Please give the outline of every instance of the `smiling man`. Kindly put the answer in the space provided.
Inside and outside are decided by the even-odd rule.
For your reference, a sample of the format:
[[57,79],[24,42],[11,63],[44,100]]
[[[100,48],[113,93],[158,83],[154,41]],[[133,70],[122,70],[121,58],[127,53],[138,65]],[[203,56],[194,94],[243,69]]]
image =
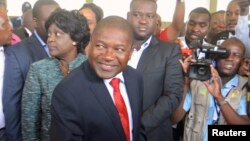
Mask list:
[[52,97],[52,113],[51,136],[51,140],[56,141],[80,140],[97,141],[139,141],[139,135],[141,132],[141,140],[145,139],[141,126],[142,104],[142,98],[143,92],[141,75],[135,70],[127,65],[127,63],[130,58],[132,52],[133,36],[129,23],[123,18],[115,16],[111,16],[105,18],[98,23],[92,34],[89,51],[89,57],[87,61],[83,63],[80,67],[73,71],[56,87]]

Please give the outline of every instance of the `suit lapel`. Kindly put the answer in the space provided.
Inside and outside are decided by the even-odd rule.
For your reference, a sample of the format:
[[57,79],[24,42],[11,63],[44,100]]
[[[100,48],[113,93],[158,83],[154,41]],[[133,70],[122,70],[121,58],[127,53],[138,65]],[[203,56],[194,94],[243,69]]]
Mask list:
[[113,124],[113,125],[121,139],[125,141],[125,136],[123,132],[123,130],[119,117],[118,113],[116,109],[113,101],[102,79],[98,78],[98,77],[90,67],[87,61],[83,64],[85,64],[85,66],[84,70],[88,72],[87,73],[89,77],[92,84],[91,84],[90,88],[96,98],[102,107],[109,117]]
[[31,38],[30,36],[30,40],[28,44],[32,44],[27,46],[32,53],[31,54],[32,56],[33,54],[32,59],[35,61],[48,57],[48,55],[44,48],[36,37],[35,34],[32,34]]
[[131,109],[133,122],[133,128],[136,129],[138,128],[136,127],[138,123],[137,124],[138,118],[138,110],[139,112],[138,107],[138,100],[139,102],[138,97],[139,99],[138,94],[138,88],[135,86],[137,86],[131,76],[129,78],[129,74],[127,70],[127,69],[123,72],[124,80],[125,80],[125,84],[128,96]]
[[141,71],[139,72],[144,72],[145,68],[146,70],[147,65],[151,64],[149,63],[152,58],[152,57],[156,52],[157,50],[156,45],[158,42],[158,41],[153,35],[149,45],[143,52],[138,63],[137,70]]

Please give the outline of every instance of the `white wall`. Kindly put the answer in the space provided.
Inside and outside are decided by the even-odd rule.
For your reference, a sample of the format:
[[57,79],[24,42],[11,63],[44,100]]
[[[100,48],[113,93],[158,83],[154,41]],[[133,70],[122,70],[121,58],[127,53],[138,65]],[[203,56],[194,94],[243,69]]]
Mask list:
[[[31,3],[33,8],[34,3],[38,0],[7,0],[7,4],[8,14],[10,16],[20,16],[22,13],[21,8],[23,3],[27,1]],[[85,3],[85,0],[54,0],[57,1],[59,3],[61,7],[69,10],[78,9]]]
[[[130,0],[94,0],[94,2],[98,5],[103,8],[104,12],[104,16],[114,15],[118,15],[123,17],[126,18],[126,13],[128,13]],[[176,0],[159,0],[157,1],[158,7],[158,12],[161,16],[163,21],[171,21],[175,6]],[[9,13],[8,11],[9,16],[20,16],[21,14],[21,5],[26,1],[30,2],[33,6],[36,1],[37,0],[7,0],[8,9]],[[186,4],[186,10],[185,19],[187,19],[189,12],[196,7],[202,7],[209,8],[209,5],[211,0],[185,0]],[[70,10],[74,9],[78,9],[84,4],[85,0],[56,0],[60,5],[63,8]],[[226,9],[227,3],[231,0],[218,0],[218,9]]]

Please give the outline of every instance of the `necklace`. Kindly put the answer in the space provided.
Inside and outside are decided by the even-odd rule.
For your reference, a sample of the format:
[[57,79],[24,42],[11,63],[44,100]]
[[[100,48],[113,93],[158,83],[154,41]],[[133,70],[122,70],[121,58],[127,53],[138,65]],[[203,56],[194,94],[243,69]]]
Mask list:
[[64,66],[60,61],[59,66],[59,67],[64,76],[67,76],[69,73],[69,69],[68,65]]

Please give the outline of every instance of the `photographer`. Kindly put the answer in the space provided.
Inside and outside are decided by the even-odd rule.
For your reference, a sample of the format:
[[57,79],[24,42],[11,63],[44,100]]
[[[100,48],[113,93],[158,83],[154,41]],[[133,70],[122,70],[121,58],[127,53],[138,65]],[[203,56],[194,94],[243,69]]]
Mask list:
[[[208,135],[207,133],[208,125],[217,124],[250,124],[250,120],[247,116],[246,107],[246,88],[243,86],[247,83],[247,79],[240,76],[237,73],[245,52],[245,48],[241,41],[235,38],[231,38],[223,42],[221,46],[226,48],[230,50],[230,55],[226,58],[220,58],[216,60],[217,64],[216,68],[212,65],[210,65],[211,71],[211,79],[205,81],[195,80],[191,80],[187,77],[185,77],[185,83],[183,96],[184,98],[182,102],[175,112],[172,115],[172,122],[175,123],[181,120],[185,116],[186,112],[189,112],[185,120],[183,140],[190,140],[193,138],[197,140],[204,141],[208,141]],[[187,73],[189,65],[192,60],[192,56],[190,56],[183,61],[179,61],[182,65],[184,72]]]

